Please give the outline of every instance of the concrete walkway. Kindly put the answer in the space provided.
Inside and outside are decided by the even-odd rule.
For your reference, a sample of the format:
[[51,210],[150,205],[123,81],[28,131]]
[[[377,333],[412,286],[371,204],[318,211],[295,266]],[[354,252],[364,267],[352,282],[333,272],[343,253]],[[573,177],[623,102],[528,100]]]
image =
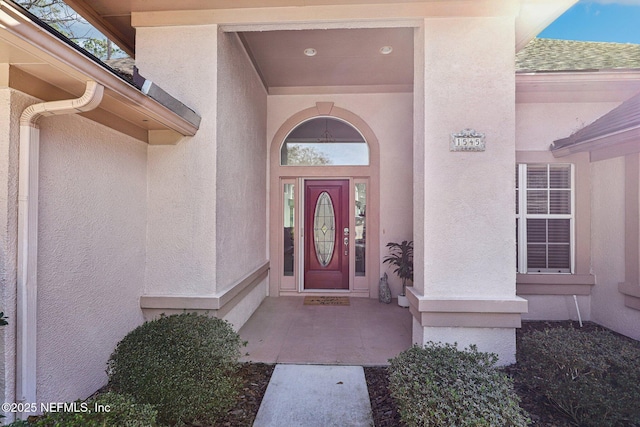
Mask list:
[[325,427],[338,426],[369,427],[374,425],[364,372],[362,366],[292,365],[278,364],[275,368],[253,425],[255,427]]

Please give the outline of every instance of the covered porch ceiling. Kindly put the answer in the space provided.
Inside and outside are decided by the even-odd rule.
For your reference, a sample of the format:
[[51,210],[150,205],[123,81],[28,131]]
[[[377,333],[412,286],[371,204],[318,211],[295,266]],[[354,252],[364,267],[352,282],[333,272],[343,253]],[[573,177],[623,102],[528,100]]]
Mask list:
[[577,0],[406,0],[400,1],[378,0],[181,0],[66,0],[66,2],[89,20],[94,26],[109,36],[131,55],[135,57],[135,26],[211,24],[220,24],[227,31],[238,31],[266,88],[273,94],[295,93],[301,91],[366,91],[374,87],[388,91],[412,91],[414,68],[414,27],[424,18],[434,17],[443,18],[516,15],[516,50],[521,48]]
[[283,94],[300,92],[321,91],[338,92],[348,90],[361,92],[365,91],[408,92],[413,91],[413,52],[414,28],[362,28],[357,29],[307,30],[292,31],[288,30],[261,32],[241,32],[240,36],[265,86],[271,94]]

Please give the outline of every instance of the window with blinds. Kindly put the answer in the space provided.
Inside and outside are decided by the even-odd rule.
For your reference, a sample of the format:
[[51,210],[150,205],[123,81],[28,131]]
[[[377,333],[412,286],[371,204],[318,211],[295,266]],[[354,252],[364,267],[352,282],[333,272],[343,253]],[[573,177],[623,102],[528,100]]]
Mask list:
[[516,168],[516,232],[518,273],[573,273],[573,245],[574,214],[573,166],[569,164],[519,164]]

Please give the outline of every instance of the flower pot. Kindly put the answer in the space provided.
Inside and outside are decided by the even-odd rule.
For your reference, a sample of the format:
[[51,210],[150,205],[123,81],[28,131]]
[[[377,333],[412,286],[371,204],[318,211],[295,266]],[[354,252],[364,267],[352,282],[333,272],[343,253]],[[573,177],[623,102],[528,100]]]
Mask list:
[[398,295],[398,305],[401,307],[409,307],[409,301],[406,295]]

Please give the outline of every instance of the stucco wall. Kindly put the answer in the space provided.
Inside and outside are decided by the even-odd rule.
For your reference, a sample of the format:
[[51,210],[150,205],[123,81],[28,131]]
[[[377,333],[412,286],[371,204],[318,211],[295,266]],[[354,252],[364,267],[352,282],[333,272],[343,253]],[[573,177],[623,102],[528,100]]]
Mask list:
[[[431,300],[448,300],[458,311],[445,321],[453,327],[459,326],[462,318],[477,315],[464,302],[469,299],[485,300],[497,312],[514,310],[508,317],[517,318],[520,311],[526,310],[526,303],[515,296],[515,218],[512,210],[504,207],[513,205],[515,154],[515,122],[514,17],[506,15],[493,17],[437,19],[426,19],[415,40],[418,58],[415,72],[416,120],[424,120],[424,126],[417,126],[414,146],[415,178],[414,205],[424,207],[415,213],[416,245],[415,282],[409,298],[414,316],[413,341],[420,344],[430,341],[457,342],[461,344],[475,343],[481,351],[497,351],[503,365],[515,361],[515,322],[496,321],[479,330],[469,327],[458,327],[453,336],[450,328],[431,322],[429,314],[425,319],[421,313],[438,313],[421,302]],[[464,130],[471,129],[486,135],[486,150],[478,152],[450,152],[450,135]]]
[[[37,399],[43,402],[70,401],[90,395],[106,383],[106,363],[116,344],[125,334],[142,322],[139,300],[144,279],[146,204],[146,145],[78,116],[62,116],[41,119],[38,274]],[[3,266],[3,303],[12,323],[5,336],[6,388],[15,386],[15,286],[17,155],[19,136],[19,116],[23,108],[37,100],[13,91],[7,104],[7,91],[2,91],[1,116],[8,120],[7,105],[11,108],[10,131],[0,136],[2,151],[8,154],[9,162],[2,156],[0,175],[3,182],[1,202]],[[8,390],[4,401],[14,401],[13,390]],[[7,174],[12,182],[7,186]]]
[[[217,25],[202,26],[143,28],[136,29],[136,63],[143,75],[195,110],[203,119],[195,137],[185,138],[174,146],[150,146],[148,150],[148,214],[147,255],[145,282],[145,293],[169,295],[210,295],[216,292],[216,126],[217,58]],[[171,46],[170,55],[166,46]]]
[[593,270],[596,275],[597,280],[592,292],[592,318],[595,322],[636,339],[640,339],[640,312],[624,306],[624,297],[618,290],[618,284],[625,281],[625,159],[621,157],[603,161],[592,163],[592,186],[593,190],[592,203],[592,258]]
[[15,361],[16,293],[17,221],[17,188],[19,129],[19,115],[28,104],[28,100],[9,89],[0,89],[0,122],[4,123],[0,128],[0,301],[0,309],[8,318],[9,325],[0,328],[0,351],[2,355],[0,362],[0,397],[3,402],[15,402]]
[[[268,101],[267,144],[271,144],[275,133],[284,122],[294,114],[307,108],[315,106],[316,102],[333,102],[335,106],[351,111],[364,120],[371,128],[378,139],[380,147],[380,264],[387,253],[386,243],[393,241],[412,240],[412,177],[413,98],[411,93],[382,93],[377,94],[289,95],[270,95]],[[401,282],[390,272],[389,276],[393,295],[397,295],[401,289]]]
[[[138,54],[136,60],[142,74],[194,109],[202,118],[200,129],[194,137],[184,139],[175,146],[149,146],[148,165],[148,196],[149,210],[145,293],[152,295],[219,295],[265,262],[267,242],[266,226],[267,172],[267,155],[264,141],[266,124],[266,93],[236,35],[221,33],[216,26],[137,28]],[[266,282],[258,285],[259,289],[228,313],[239,328],[262,300],[255,295],[266,295]],[[166,45],[172,45],[172,54],[167,56]],[[157,43],[158,38],[166,42],[161,45]]]
[[267,146],[265,142],[267,111],[267,94],[237,35],[230,33],[219,33],[218,38],[218,97],[216,184],[217,200],[216,227],[217,262],[218,268],[216,272],[218,291],[225,289],[263,264],[266,259],[267,243],[266,205],[267,195]]
[[591,123],[617,106],[620,103],[602,102],[578,103],[516,103],[516,149],[520,151],[548,151],[551,144],[555,140],[569,136],[574,132]]
[[[504,206],[513,206],[515,131],[514,21],[512,17],[487,18],[427,19],[424,24],[424,81],[423,86],[425,103],[424,110],[424,177],[415,177],[424,181],[422,194],[416,194],[416,203],[424,203],[424,259],[415,264],[419,270],[415,287],[418,292],[432,298],[458,298],[462,297],[501,298],[515,296],[514,243],[515,219],[511,210]],[[466,128],[471,128],[486,135],[486,152],[453,152],[449,150],[450,134],[459,132]]]
[[41,136],[38,287],[38,399],[45,402],[66,401],[87,397],[106,382],[105,365],[117,342],[143,321],[139,301],[144,281],[146,215],[146,145],[77,116],[61,116],[41,120]]
[[592,320],[591,315],[591,297],[587,295],[576,296],[578,304],[578,309],[576,309],[576,302],[572,295],[524,295],[521,297],[528,301],[528,312],[522,315],[522,320],[546,320],[557,321],[570,319],[576,321],[580,320],[585,321]]
[[[553,141],[568,136],[577,130],[591,123],[618,105],[618,103],[606,102],[586,102],[580,103],[549,102],[545,103],[516,103],[516,147],[522,159],[532,153],[537,151],[536,161],[561,162],[572,163],[581,170],[576,170],[575,194],[576,200],[575,235],[576,249],[575,262],[576,274],[588,275],[593,274],[591,258],[591,218],[591,209],[594,205],[591,196],[591,171],[592,165],[588,159],[588,153],[581,154],[555,159],[548,149]],[[569,319],[578,320],[578,312],[572,295],[522,295],[529,302],[528,313],[523,315],[523,319],[532,320],[564,320]],[[582,320],[592,320],[592,299],[588,294],[577,297]],[[563,276],[558,275],[558,283],[562,283]],[[598,285],[591,288],[596,291]]]

